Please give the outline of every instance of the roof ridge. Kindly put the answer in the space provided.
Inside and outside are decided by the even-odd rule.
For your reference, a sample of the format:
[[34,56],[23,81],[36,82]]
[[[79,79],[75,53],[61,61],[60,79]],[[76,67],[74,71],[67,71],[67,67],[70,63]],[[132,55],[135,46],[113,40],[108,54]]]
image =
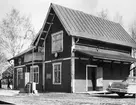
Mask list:
[[83,11],[71,8],[60,5],[59,4],[51,3],[51,5],[54,5],[59,6],[63,8],[64,8],[75,11],[83,13],[87,15],[93,16],[93,17],[101,19],[105,21],[107,21],[111,22],[115,24],[120,24],[116,22],[110,20],[104,19],[95,15],[87,13]]
[[[69,33],[69,35],[75,36],[92,39],[99,40],[110,43],[122,45],[136,48],[136,43],[132,38],[120,24],[116,22],[101,18],[101,17],[96,16],[92,14],[89,14],[79,10],[73,9],[67,7],[52,3],[51,6],[59,17],[59,18],[63,24],[65,28]],[[75,23],[77,24],[72,24]],[[73,29],[74,27],[74,31]],[[87,25],[84,25],[85,24]]]

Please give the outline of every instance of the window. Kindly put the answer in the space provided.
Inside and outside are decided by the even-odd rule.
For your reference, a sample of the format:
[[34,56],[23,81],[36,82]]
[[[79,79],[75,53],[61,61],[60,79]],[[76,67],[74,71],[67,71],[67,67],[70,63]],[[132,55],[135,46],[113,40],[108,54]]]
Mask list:
[[39,67],[37,66],[31,66],[30,69],[30,82],[36,82],[38,85],[39,81]]
[[59,31],[59,32],[52,34],[52,53],[61,52],[63,51],[63,31]]
[[53,84],[61,84],[61,63],[54,63],[53,66]]

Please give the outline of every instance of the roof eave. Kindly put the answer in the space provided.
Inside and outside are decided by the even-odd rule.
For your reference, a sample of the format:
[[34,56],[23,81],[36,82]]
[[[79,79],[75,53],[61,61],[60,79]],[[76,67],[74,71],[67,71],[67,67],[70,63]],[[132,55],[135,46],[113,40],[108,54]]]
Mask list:
[[70,31],[70,35],[73,36],[83,38],[91,39],[100,41],[109,43],[114,44],[116,44],[129,47],[134,48],[136,48],[136,43],[131,43],[120,41],[113,39],[109,38],[111,39],[109,39],[105,37],[99,37],[101,36],[97,37],[98,36],[94,35],[84,32],[76,32]]
[[30,46],[34,46],[34,44],[36,41],[41,31],[41,28],[40,30],[36,35],[34,38],[35,39],[31,42]]

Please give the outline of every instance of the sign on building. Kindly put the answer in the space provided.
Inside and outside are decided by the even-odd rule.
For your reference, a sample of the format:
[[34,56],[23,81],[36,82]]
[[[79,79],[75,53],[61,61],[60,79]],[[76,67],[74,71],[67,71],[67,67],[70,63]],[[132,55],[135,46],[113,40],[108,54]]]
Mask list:
[[59,32],[54,33],[50,36],[52,36],[52,53],[61,52],[63,51],[63,31],[59,31]]

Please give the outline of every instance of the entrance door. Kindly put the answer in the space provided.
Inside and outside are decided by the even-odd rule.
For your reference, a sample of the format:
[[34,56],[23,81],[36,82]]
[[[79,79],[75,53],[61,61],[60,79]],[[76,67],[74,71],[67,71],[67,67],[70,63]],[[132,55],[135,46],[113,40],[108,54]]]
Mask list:
[[87,65],[86,68],[86,91],[95,91],[96,89],[96,76],[97,70],[97,66],[93,65]]
[[18,68],[17,71],[17,87],[18,89],[24,87],[22,86],[23,84],[23,68]]

